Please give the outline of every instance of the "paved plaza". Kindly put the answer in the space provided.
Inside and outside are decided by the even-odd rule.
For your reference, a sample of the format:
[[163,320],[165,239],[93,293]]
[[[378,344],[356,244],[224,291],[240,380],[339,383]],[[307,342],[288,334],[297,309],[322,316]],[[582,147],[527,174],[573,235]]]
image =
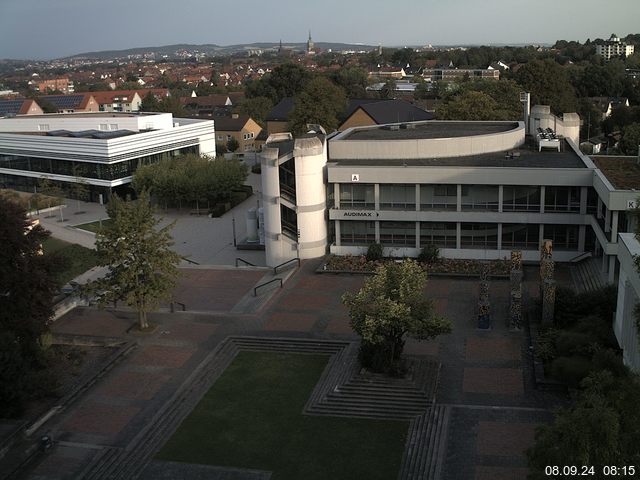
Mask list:
[[[135,343],[136,347],[72,404],[50,420],[43,428],[52,433],[57,441],[55,449],[35,463],[27,478],[44,480],[75,478],[110,451],[124,453],[157,418],[158,413],[180,392],[186,396],[188,379],[207,363],[208,355],[230,335],[329,340],[357,340],[350,328],[347,312],[341,301],[342,293],[359,289],[366,277],[359,275],[315,274],[319,261],[307,261],[285,283],[284,288],[265,293],[259,308],[243,312],[244,301],[253,296],[252,287],[263,280],[268,272],[248,269],[204,268],[189,270],[176,294],[187,306],[187,312],[163,312],[150,315],[157,328],[150,334],[137,334],[129,328],[135,323],[135,315],[131,311],[78,308],[57,321],[52,327],[54,334],[117,338]],[[526,471],[524,452],[533,443],[535,427],[553,418],[549,410],[557,403],[556,397],[535,390],[528,355],[528,341],[524,332],[511,332],[505,327],[509,286],[505,279],[490,282],[492,330],[478,331],[474,320],[479,280],[432,277],[425,293],[434,300],[438,312],[453,321],[453,333],[430,342],[407,341],[406,353],[440,361],[441,367],[436,403],[446,408],[448,417],[441,473],[441,479],[522,479]],[[537,294],[534,271],[526,273],[524,289],[528,296]]]

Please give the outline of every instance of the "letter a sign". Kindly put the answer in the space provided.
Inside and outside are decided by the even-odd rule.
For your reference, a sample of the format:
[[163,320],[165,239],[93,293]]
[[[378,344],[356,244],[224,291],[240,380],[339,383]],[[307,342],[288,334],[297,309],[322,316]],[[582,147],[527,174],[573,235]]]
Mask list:
[[351,181],[354,182],[358,182],[360,181],[359,176],[359,174],[352,174],[351,177]]

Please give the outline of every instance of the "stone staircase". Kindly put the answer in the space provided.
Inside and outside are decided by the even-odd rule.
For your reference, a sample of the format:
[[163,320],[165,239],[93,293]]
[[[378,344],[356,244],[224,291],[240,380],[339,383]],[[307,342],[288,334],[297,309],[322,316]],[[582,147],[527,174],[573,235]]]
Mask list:
[[607,285],[606,277],[601,273],[601,258],[589,258],[572,265],[570,270],[572,279],[576,292],[580,293],[597,290]]
[[446,440],[451,407],[443,405],[434,405],[429,412],[418,416],[411,421],[402,464],[398,480],[435,480],[440,478],[446,447]]

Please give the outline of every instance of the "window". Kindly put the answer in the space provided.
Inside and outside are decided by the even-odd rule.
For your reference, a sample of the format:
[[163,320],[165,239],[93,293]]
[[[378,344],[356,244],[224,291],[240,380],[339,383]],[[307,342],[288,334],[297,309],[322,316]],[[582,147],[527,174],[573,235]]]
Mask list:
[[578,250],[578,231],[579,227],[576,225],[544,225],[544,239],[551,239],[553,243],[553,248],[557,250]]
[[297,241],[298,239],[297,216],[296,212],[289,208],[281,204],[281,219],[282,233],[286,236],[293,240]]
[[380,242],[385,246],[408,247],[415,247],[416,237],[416,233],[415,222],[384,222],[380,222]]
[[465,211],[477,210],[488,211],[498,211],[499,195],[499,186],[479,185],[464,185],[462,189],[462,210]]
[[49,128],[49,124],[41,124],[38,126],[38,130],[41,131],[49,131],[50,127]]
[[340,235],[341,245],[366,246],[375,243],[375,222],[355,221],[340,221]]
[[497,238],[498,224],[474,223],[461,223],[461,247],[464,248],[487,249],[493,249],[497,248]]
[[375,209],[374,188],[374,184],[340,184],[340,207],[343,208],[366,209]]
[[537,250],[539,246],[539,225],[535,224],[503,224],[502,229],[502,249],[510,249],[514,248],[519,249]]
[[547,186],[545,189],[545,212],[570,212],[579,213],[580,209],[580,187],[559,187]]
[[420,247],[423,247],[432,244],[440,248],[456,248],[456,243],[457,227],[455,223],[420,222]]
[[380,208],[383,209],[408,210],[415,210],[415,185],[411,184],[382,184],[380,187]]
[[99,126],[99,130],[104,131],[108,130],[108,124],[100,124]]
[[534,186],[503,186],[503,211],[508,212],[528,212],[526,211],[536,212],[540,212],[540,187]]
[[457,185],[420,185],[420,202],[421,210],[457,210]]
[[221,135],[218,135],[217,138],[218,141],[223,141],[224,139],[225,138]]
[[118,130],[118,124],[110,124],[110,130],[114,131]]
[[227,141],[230,141],[232,138],[232,136],[230,135],[225,136],[227,137]]

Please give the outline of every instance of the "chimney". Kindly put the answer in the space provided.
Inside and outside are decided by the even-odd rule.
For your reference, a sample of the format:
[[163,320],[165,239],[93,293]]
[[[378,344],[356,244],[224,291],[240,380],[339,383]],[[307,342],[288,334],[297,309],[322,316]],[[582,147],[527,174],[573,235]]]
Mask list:
[[237,119],[239,118],[239,114],[237,113],[232,113],[231,118],[233,119]]

